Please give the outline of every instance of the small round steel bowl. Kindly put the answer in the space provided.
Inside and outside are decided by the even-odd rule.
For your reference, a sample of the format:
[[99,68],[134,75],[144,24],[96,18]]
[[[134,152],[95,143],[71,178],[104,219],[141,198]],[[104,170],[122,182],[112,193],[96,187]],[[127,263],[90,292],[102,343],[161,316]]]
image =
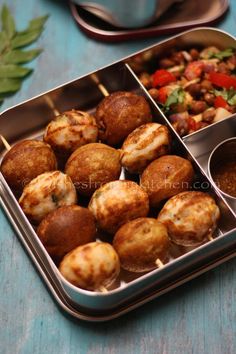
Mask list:
[[221,189],[219,184],[216,179],[216,177],[217,171],[228,163],[235,163],[236,165],[236,137],[232,137],[223,141],[214,148],[209,157],[208,164],[208,172],[211,179],[216,187],[221,193],[224,196],[228,198],[236,205],[236,198],[232,195]]
[[183,0],[118,0],[73,0],[73,1],[92,14],[114,26],[124,28],[137,28],[149,25],[152,23],[163,14],[175,3],[185,1]]

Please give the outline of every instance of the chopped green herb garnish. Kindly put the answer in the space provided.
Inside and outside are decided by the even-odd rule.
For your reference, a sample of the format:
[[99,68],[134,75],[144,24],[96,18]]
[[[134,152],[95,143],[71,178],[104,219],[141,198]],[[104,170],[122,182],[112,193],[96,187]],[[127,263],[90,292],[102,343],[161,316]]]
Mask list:
[[228,48],[224,50],[217,53],[215,53],[209,54],[209,58],[216,58],[220,60],[223,60],[225,58],[230,57],[232,56],[234,52],[232,48]]
[[171,105],[176,104],[182,104],[184,102],[185,96],[185,92],[183,88],[179,87],[174,90],[173,91],[169,96],[166,101],[165,106],[164,104],[164,108],[167,112],[169,110]]
[[213,91],[215,95],[216,96],[220,96],[224,98],[228,103],[230,105],[236,105],[236,90],[233,88],[232,88],[228,90],[224,89],[225,90],[215,90]]
[[236,105],[236,91],[235,91],[233,96],[228,98],[228,103],[231,105]]

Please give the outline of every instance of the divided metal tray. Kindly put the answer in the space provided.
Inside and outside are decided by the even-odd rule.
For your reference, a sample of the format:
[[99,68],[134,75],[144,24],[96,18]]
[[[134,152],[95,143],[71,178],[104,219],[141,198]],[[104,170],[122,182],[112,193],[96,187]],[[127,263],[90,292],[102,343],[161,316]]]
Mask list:
[[[219,226],[214,239],[194,249],[178,250],[178,257],[172,260],[163,267],[143,275],[122,273],[122,284],[116,283],[113,288],[106,293],[92,292],[77,288],[66,281],[61,275],[39,240],[33,228],[23,213],[16,199],[2,175],[0,174],[0,197],[1,204],[22,242],[58,304],[68,313],[77,318],[90,321],[102,321],[114,318],[164,293],[236,255],[236,216],[234,206],[229,204],[213,186],[207,175],[206,168],[206,162],[211,151],[220,141],[235,135],[236,129],[236,115],[232,116],[227,119],[189,135],[182,139],[178,136],[166,118],[141,84],[135,74],[126,62],[132,58],[131,56],[95,72],[100,80],[106,87],[109,92],[123,90],[136,92],[146,97],[149,102],[153,112],[154,120],[162,124],[166,124],[171,132],[174,141],[172,153],[188,157],[194,165],[199,184],[216,199],[221,211]],[[0,117],[0,132],[12,144],[25,138],[40,138],[47,123],[53,118],[53,114],[43,98],[45,93],[3,112]],[[85,76],[47,92],[54,102],[56,107],[61,111],[76,108],[92,112],[103,97],[89,74]],[[159,53],[176,46],[181,47],[200,45],[216,45],[221,48],[236,47],[235,38],[224,32],[210,28],[201,28],[185,32],[160,43],[153,47],[158,47]],[[4,147],[0,145],[1,154],[4,155]]]

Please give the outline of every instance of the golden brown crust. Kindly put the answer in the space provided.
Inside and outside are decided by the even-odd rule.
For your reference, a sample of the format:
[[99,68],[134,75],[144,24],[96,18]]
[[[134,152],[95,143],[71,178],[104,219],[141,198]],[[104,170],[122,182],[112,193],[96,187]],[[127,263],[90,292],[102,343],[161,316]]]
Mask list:
[[111,234],[115,233],[121,225],[133,219],[147,215],[149,210],[148,194],[134,182],[126,180],[120,180],[108,183],[96,190],[91,199],[89,204],[89,208],[95,217],[99,228]]
[[115,281],[120,271],[120,265],[118,256],[115,250],[110,244],[102,242],[92,242],[78,247],[65,256],[60,264],[59,269],[62,274],[69,282],[78,287],[90,290],[100,291],[101,287],[108,287]]
[[157,258],[163,262],[166,260],[170,244],[166,227],[155,219],[151,218],[138,218],[123,225],[116,233],[113,241],[113,245],[119,256],[122,268],[134,272],[145,272],[157,268],[156,262]]
[[143,97],[130,92],[117,91],[104,98],[98,106],[95,115],[99,131],[99,137],[102,141],[110,145],[115,146],[123,142],[124,139],[136,128],[141,125],[149,122],[152,120],[152,116],[149,104]]
[[170,152],[171,138],[168,128],[166,126],[156,123],[147,123],[137,128],[132,132],[128,135],[123,144],[121,150],[122,157],[121,162],[124,167],[131,173],[140,173],[146,168],[149,163],[157,158]]
[[96,123],[95,118],[89,114],[89,113],[77,110],[72,110],[64,112],[56,117],[49,123],[46,129],[44,136],[44,141],[48,143],[52,147],[55,152],[66,155],[71,153],[80,146],[93,142],[97,140],[98,133],[98,129]]
[[111,181],[116,180],[119,178],[121,171],[120,159],[120,155],[118,151],[104,144],[98,143],[92,143],[81,147],[74,151],[74,152],[70,157],[66,164],[65,171],[71,178],[78,192],[83,195],[87,196],[91,196],[93,192],[104,184]]
[[32,179],[45,172],[52,171],[57,169],[57,161],[55,155],[53,151],[49,145],[41,141],[35,140],[24,140],[14,145],[8,152],[7,152],[2,161],[1,166],[1,171],[6,180],[10,187],[14,190],[19,191],[23,190],[24,186],[29,183]]
[[194,171],[190,161],[181,157],[173,155],[165,155],[152,162],[144,171],[141,177],[141,185],[143,189],[147,192],[149,196],[150,204],[154,207],[158,206],[160,202],[190,188],[193,180],[194,175]]
[[44,173],[38,176],[34,179],[25,187],[21,196],[19,200],[20,205],[27,217],[34,223],[39,223],[47,214],[56,209],[62,206],[68,205],[72,205],[76,204],[77,200],[77,196],[75,188],[70,178],[70,177],[59,171],[53,171]]
[[217,225],[220,215],[220,211],[213,198],[206,193],[194,191],[187,191],[177,195],[168,200],[159,214],[157,220],[164,224],[167,227],[169,236],[174,243],[185,246],[196,246],[206,241],[208,237],[212,235]]
[[37,233],[41,241],[52,258],[57,263],[69,252],[73,249],[81,245],[94,241],[96,232],[95,220],[91,212],[87,209],[76,205],[64,206],[57,209],[48,214],[41,222],[37,229]]

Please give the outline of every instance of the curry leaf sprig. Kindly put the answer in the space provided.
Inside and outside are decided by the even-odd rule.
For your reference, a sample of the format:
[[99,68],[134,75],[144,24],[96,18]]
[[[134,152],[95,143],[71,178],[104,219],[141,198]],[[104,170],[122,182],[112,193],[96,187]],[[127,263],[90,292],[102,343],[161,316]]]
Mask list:
[[48,15],[36,18],[30,21],[27,28],[23,31],[16,31],[15,21],[9,9],[6,5],[3,5],[1,11],[1,21],[0,44],[0,105],[6,96],[13,94],[20,89],[23,79],[30,74],[33,70],[22,65],[36,58],[42,51],[42,49],[37,49],[25,50],[24,47],[30,45],[38,39],[44,29],[44,25],[48,17]]

